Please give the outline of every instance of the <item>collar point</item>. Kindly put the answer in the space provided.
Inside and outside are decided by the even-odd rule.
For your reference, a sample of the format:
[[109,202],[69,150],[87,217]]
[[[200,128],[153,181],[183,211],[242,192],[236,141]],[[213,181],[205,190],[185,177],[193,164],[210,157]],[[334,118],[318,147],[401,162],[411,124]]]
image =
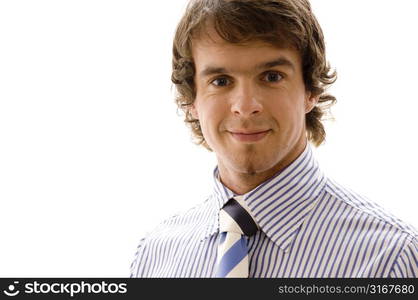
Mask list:
[[280,248],[283,252],[288,253],[290,249],[290,244],[282,244],[280,247]]

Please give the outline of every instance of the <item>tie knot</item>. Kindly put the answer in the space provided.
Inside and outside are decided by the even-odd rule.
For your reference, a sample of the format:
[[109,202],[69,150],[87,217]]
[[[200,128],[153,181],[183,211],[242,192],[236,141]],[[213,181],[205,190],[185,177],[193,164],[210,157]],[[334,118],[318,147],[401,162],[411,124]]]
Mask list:
[[239,197],[238,200],[233,198],[227,202],[221,210],[219,216],[220,228],[220,232],[234,232],[239,233],[243,235],[250,236],[256,233],[258,229],[257,224],[254,219],[251,215],[249,209],[245,205],[245,204]]

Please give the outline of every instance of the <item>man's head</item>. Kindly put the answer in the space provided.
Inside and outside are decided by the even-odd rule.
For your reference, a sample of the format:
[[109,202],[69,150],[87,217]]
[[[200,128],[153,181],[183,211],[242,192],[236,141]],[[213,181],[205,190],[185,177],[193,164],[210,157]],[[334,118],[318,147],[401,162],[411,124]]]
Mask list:
[[320,119],[335,100],[333,96],[324,94],[325,88],[335,80],[336,74],[331,74],[325,58],[325,46],[321,29],[311,11],[309,3],[304,0],[251,1],[205,0],[192,0],[177,28],[173,48],[173,66],[172,79],[177,89],[177,104],[185,113],[185,121],[189,123],[198,142],[217,154],[219,160],[238,171],[247,172],[259,172],[271,168],[293,152],[300,151],[308,139],[317,145],[322,144],[326,134]]

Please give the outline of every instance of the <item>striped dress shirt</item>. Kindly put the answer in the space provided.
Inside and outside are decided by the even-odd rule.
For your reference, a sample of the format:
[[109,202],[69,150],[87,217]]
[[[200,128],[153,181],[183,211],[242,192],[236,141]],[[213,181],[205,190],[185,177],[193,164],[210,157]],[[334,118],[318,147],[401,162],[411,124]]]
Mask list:
[[[410,225],[403,222],[375,203],[330,179],[323,174],[313,156],[311,147],[308,143],[302,154],[287,167],[246,194],[242,197],[252,213],[260,228],[255,235],[248,238],[249,278],[310,277],[418,277],[418,231]],[[148,232],[140,241],[130,269],[132,277],[172,277],[181,278],[214,277],[216,273],[217,249],[220,237],[219,230],[219,212],[225,203],[236,195],[219,181],[219,170],[215,167],[213,193],[203,202],[183,213],[172,217],[159,224],[154,230]]]

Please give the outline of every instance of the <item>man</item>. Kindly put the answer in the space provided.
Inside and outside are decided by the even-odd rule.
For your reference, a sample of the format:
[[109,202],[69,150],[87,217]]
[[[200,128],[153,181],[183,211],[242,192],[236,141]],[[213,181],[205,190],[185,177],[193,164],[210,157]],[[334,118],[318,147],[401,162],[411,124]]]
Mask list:
[[335,101],[334,97],[325,93],[325,89],[337,78],[326,62],[323,34],[306,0],[245,1],[211,0],[191,1],[178,27],[174,38],[172,79],[178,91],[177,102],[199,143],[216,154],[218,164],[214,172],[214,193],[204,202],[181,215],[177,215],[165,221],[141,240],[131,267],[131,277],[413,277],[418,277],[418,235],[415,229],[399,220],[372,202],[326,177],[313,157],[310,142],[317,146],[323,142],[325,134],[321,119]]

